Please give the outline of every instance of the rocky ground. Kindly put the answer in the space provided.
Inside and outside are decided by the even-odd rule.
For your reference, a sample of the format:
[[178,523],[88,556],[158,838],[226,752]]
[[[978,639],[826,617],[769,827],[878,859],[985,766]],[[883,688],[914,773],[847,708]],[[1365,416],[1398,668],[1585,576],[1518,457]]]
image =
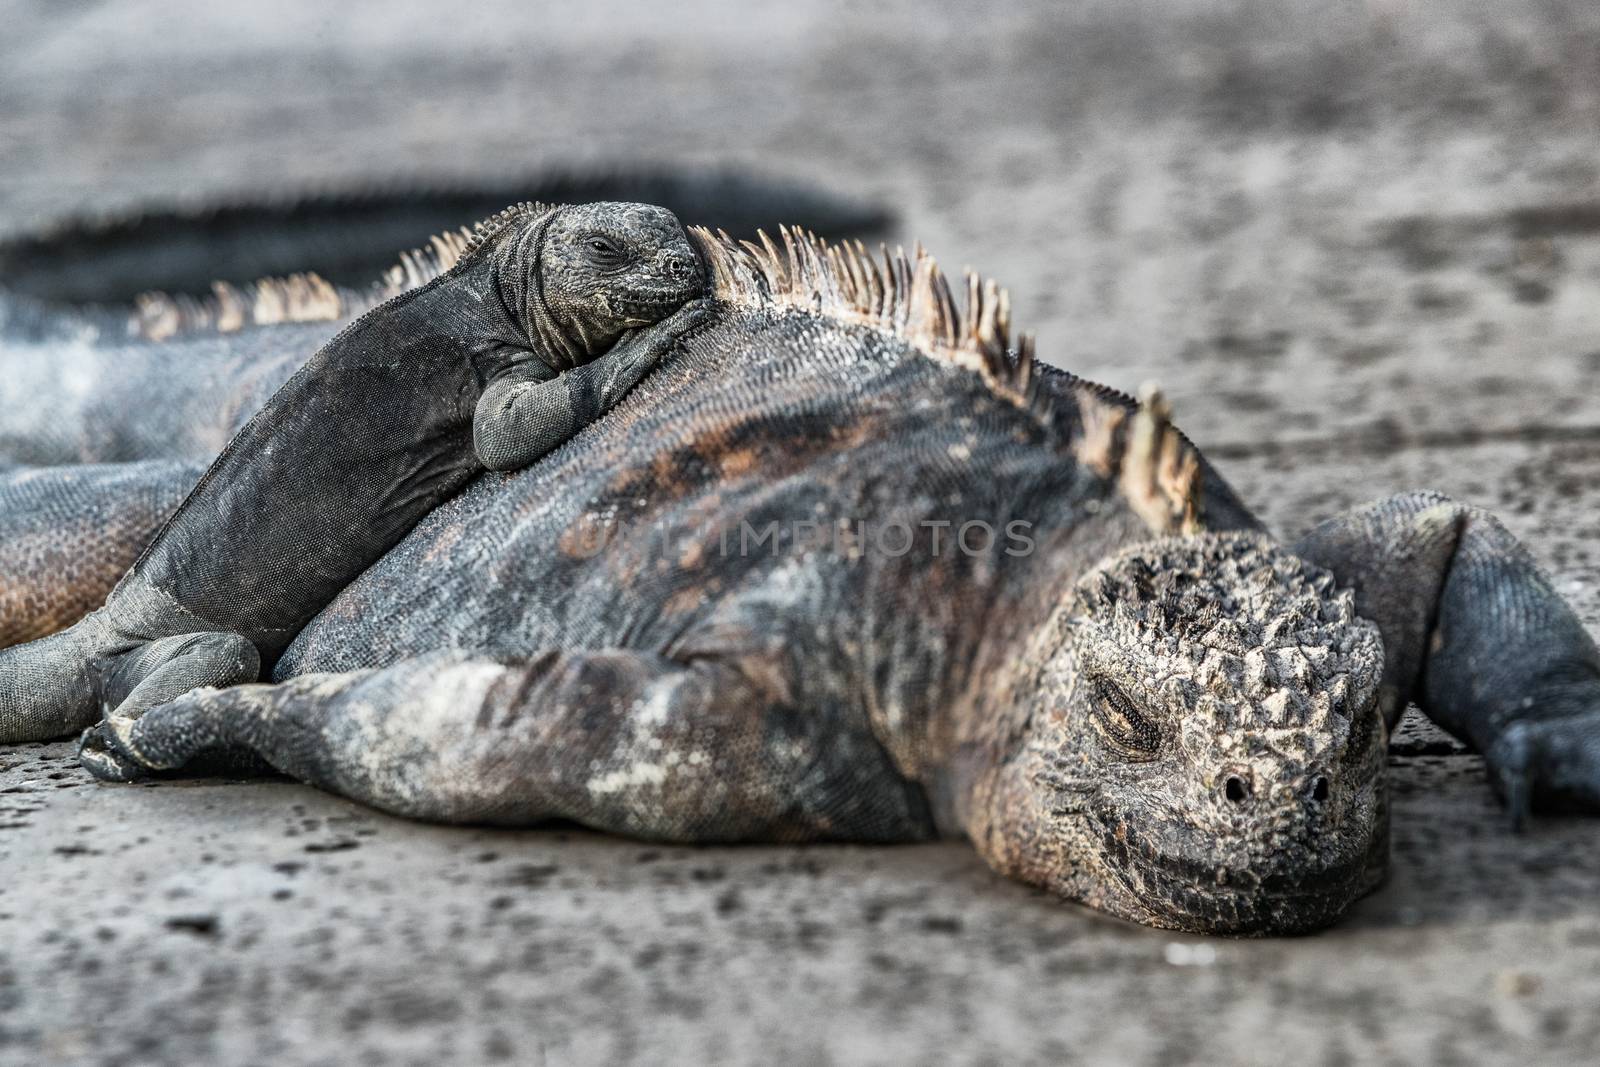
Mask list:
[[[1046,358],[1127,389],[1152,378],[1166,386],[1186,427],[1278,529],[1290,532],[1342,506],[1401,488],[1433,487],[1498,510],[1600,630],[1600,7],[1590,3],[1093,1],[1075,4],[755,3],[471,5],[279,3],[239,10],[193,0],[155,5],[0,0],[0,229],[20,228],[88,208],[361,182],[524,173],[551,161],[733,162],[815,179],[896,205],[903,237],[1001,278]],[[832,1063],[1589,1061],[1600,1039],[1600,822],[1548,818],[1520,838],[1507,834],[1476,759],[1415,729],[1396,751],[1394,878],[1336,929],[1308,939],[1236,943],[1175,936],[1107,920],[991,876],[965,847],[664,849],[576,832],[449,831],[398,822],[284,782],[93,786],[60,744],[0,751],[0,1062],[141,1063],[731,1062]]]

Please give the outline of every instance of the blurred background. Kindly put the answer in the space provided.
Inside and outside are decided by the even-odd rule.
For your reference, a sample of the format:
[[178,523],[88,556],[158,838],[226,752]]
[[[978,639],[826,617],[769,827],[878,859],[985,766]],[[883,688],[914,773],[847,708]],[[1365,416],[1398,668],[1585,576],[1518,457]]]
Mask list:
[[922,239],[948,269],[971,265],[1012,288],[1018,325],[1037,332],[1043,357],[1126,388],[1153,377],[1176,393],[1178,415],[1203,444],[1228,446],[1362,431],[1400,436],[1600,422],[1580,409],[1600,366],[1600,6],[1585,0],[1485,3],[1480,0],[1104,0],[939,4],[899,2],[486,3],[482,4],[0,1],[0,226],[10,230],[64,215],[176,199],[195,203],[306,189],[507,179],[585,163],[743,164],[877,200],[898,212],[900,239]]
[[[0,0],[0,233],[152,203],[202,204],[313,191],[504,182],[584,166],[746,167],[884,204],[897,216],[892,240],[922,240],[949,270],[971,265],[1011,288],[1016,324],[1037,333],[1042,358],[1127,390],[1153,379],[1168,388],[1180,422],[1279,530],[1294,530],[1344,505],[1402,489],[1433,487],[1502,512],[1595,629],[1600,603],[1600,12],[1595,0],[1022,0],[1011,2],[382,3]],[[1111,1058],[1274,1062],[1290,1046],[1318,1063],[1594,1048],[1600,869],[1588,828],[1510,839],[1474,762],[1423,748],[1396,765],[1395,879],[1345,924],[1315,941],[1201,948],[1064,907],[992,878],[965,849],[668,852],[591,838],[551,846],[570,888],[539,860],[511,883],[471,858],[505,839],[382,824],[389,851],[370,843],[329,885],[294,921],[222,874],[151,879],[219,912],[223,933],[139,940],[139,972],[96,978],[107,1017],[142,1019],[144,1049],[319,1048],[313,1036],[343,1032],[367,1062],[410,1053],[538,1062],[647,1060],[659,1041],[703,1057],[796,1062]],[[221,823],[172,824],[173,868],[189,871],[249,821],[279,827],[289,794],[231,792],[214,800]],[[36,956],[0,949],[0,1039],[12,989],[66,981],[79,962],[42,922]],[[481,916],[508,892],[542,908],[508,938]],[[53,1035],[56,1051],[116,1047],[90,1019]],[[441,896],[407,902],[382,888],[400,877]],[[35,1036],[54,999],[22,999]],[[143,1016],[140,997],[161,997],[161,1018]]]

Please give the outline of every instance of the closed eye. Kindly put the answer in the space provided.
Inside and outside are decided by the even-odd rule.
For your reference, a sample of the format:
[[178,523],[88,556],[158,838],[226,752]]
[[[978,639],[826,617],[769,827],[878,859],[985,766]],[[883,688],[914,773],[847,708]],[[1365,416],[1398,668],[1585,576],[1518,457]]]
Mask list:
[[600,267],[615,267],[626,261],[627,255],[621,246],[611,239],[602,235],[592,234],[583,239],[582,246],[585,257],[593,264]]
[[1156,758],[1160,754],[1163,737],[1157,722],[1140,708],[1117,684],[1101,676],[1092,681],[1095,696],[1092,721],[1108,746],[1129,761],[1142,762]]

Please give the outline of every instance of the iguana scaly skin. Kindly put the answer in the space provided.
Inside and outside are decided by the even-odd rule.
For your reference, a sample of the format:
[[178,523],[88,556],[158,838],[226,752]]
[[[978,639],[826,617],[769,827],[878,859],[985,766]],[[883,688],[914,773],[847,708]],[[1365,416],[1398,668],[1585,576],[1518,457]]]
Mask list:
[[178,768],[203,751],[244,748],[299,779],[390,811],[438,821],[520,824],[561,817],[620,833],[678,841],[968,838],[997,870],[1132,920],[1190,931],[1247,934],[1309,930],[1330,922],[1382,877],[1387,857],[1386,735],[1408,701],[1483,752],[1508,803],[1600,803],[1600,654],[1523,549],[1488,514],[1429,493],[1395,497],[1331,520],[1290,546],[1265,534],[1173,428],[1156,398],[1141,406],[1033,362],[1026,342],[1013,352],[1003,295],[971,281],[963,312],[928,258],[868,257],[791,235],[784,248],[736,245],[696,234],[714,281],[714,315],[614,410],[521,474],[486,476],[431,515],[307,626],[276,665],[278,683],[197,692],[102,729],[120,774]]
[[0,472],[0,648],[29,641],[68,627],[99,605],[206,469],[205,461],[155,460],[142,463],[85,465]]
[[616,403],[704,311],[684,304],[704,288],[700,265],[676,216],[656,206],[604,203],[562,207],[525,204],[498,215],[459,250],[454,265],[434,279],[388,300],[341,331],[289,379],[229,443],[109,596],[105,605],[66,631],[0,653],[0,740],[60,731],[108,714],[132,717],[197,685],[252,681],[318,609],[426,514],[483,470],[510,470],[534,461]]
[[[636,201],[663,205],[682,219],[753,236],[760,225],[798,219],[819,233],[860,234],[887,227],[891,215],[875,205],[768,175],[619,167],[555,172],[481,186],[401,186],[210,204],[157,207],[62,222],[0,239],[0,648],[67,627],[99,604],[220,450],[318,348],[370,307],[430,280],[452,264],[462,241],[447,228],[521,199],[555,202]],[[444,235],[398,258],[393,253],[442,230]]]

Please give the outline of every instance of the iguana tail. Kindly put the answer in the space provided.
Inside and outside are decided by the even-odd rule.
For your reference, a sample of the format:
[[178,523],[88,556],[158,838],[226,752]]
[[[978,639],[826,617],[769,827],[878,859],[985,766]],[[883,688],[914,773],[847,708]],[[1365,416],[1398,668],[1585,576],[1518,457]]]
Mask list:
[[54,632],[80,619],[105,600],[108,593],[205,470],[206,461],[157,460],[137,463],[68,466],[0,471],[0,647],[19,644]]
[[334,286],[366,287],[392,266],[397,250],[422,246],[434,234],[454,230],[521,200],[567,203],[614,200],[659,204],[675,212],[686,225],[698,224],[744,236],[786,224],[833,237],[881,234],[893,221],[887,209],[794,181],[731,170],[698,172],[618,168],[567,171],[468,185],[405,188],[398,186],[237,201],[216,206],[159,206],[126,214],[65,221],[40,231],[0,239],[0,287],[19,297],[82,310],[130,306],[138,295],[157,290],[175,298],[210,295],[214,281],[242,285],[264,278],[312,271]]

